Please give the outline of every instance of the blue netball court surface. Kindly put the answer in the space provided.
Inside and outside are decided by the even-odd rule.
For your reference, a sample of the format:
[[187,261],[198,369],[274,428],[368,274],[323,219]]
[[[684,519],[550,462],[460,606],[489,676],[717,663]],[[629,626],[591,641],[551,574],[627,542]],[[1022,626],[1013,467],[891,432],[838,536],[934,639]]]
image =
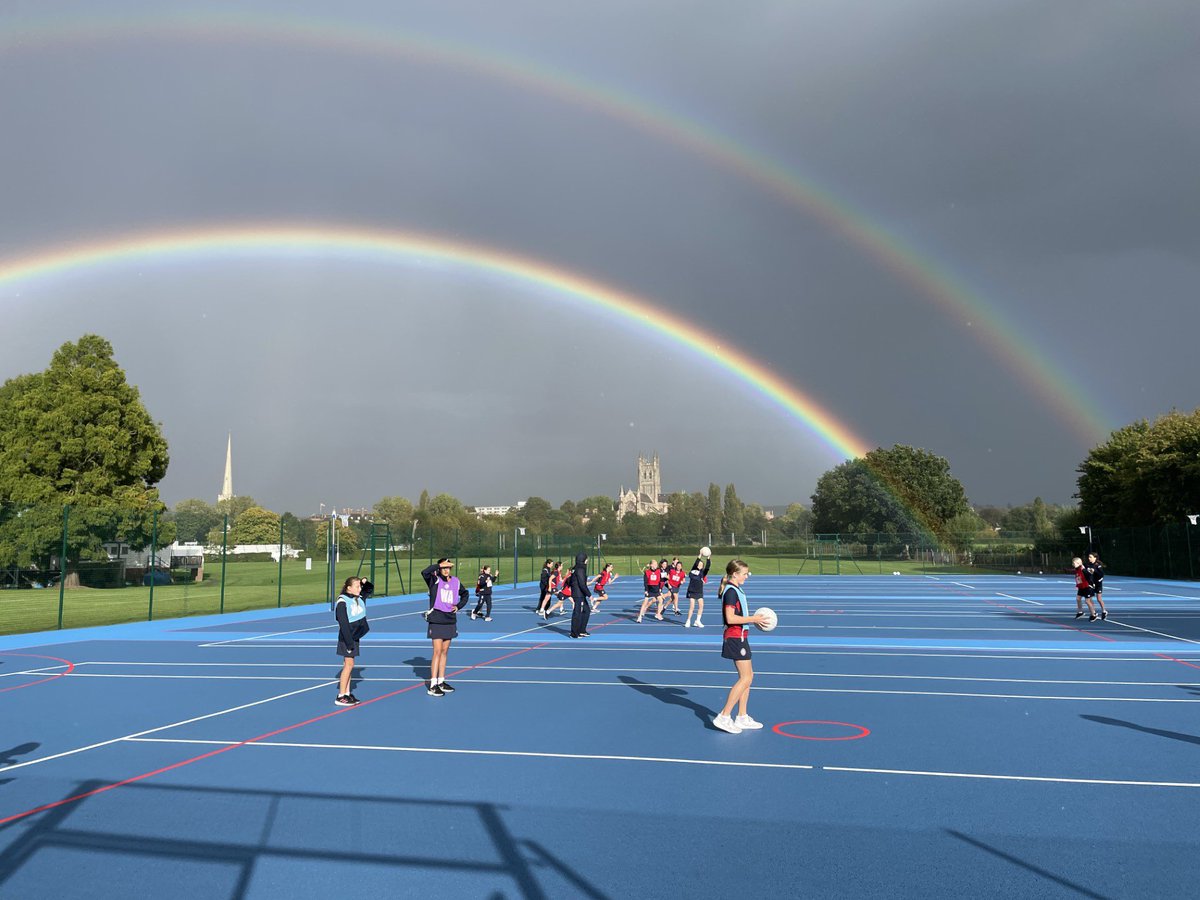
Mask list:
[[454,695],[430,698],[424,684],[430,653],[421,617],[425,597],[374,599],[355,689],[361,706],[335,708],[335,625],[326,606],[0,638],[0,898],[92,898],[523,897],[1196,897],[1200,881],[1200,584],[1106,578],[1107,622],[1076,620],[1069,577],[754,577],[746,585],[752,604],[777,610],[779,629],[751,638],[756,676],[749,710],[766,728],[733,736],[710,725],[733,680],[732,664],[720,657],[720,612],[711,598],[700,629],[682,627],[682,617],[633,623],[641,579],[618,580],[584,640],[570,640],[565,616],[545,622],[533,615],[534,587],[498,590],[492,623],[462,619],[448,662]]

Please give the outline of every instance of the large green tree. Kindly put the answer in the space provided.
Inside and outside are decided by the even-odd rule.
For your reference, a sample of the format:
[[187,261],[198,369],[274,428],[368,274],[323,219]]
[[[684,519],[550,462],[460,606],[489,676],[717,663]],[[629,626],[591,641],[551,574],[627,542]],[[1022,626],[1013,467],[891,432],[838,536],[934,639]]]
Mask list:
[[[162,430],[142,404],[138,388],[129,384],[106,339],[86,334],[78,342],[61,345],[45,371],[13,378],[0,387],[0,558],[25,565],[46,559],[57,552],[62,538],[62,507],[70,506],[67,540],[68,558],[100,558],[104,542],[119,541],[138,547],[150,544],[154,516],[165,511],[156,486],[166,473],[170,456]],[[159,534],[160,545],[173,539],[174,525],[164,522]]]
[[187,542],[203,542],[211,529],[220,525],[222,521],[222,514],[212,505],[201,499],[194,498],[179,501],[171,511],[171,518],[175,523],[177,540]]
[[706,500],[703,524],[706,540],[710,534],[713,539],[719,541],[719,536],[723,530],[722,502],[720,487],[714,483],[710,483]]
[[1185,515],[1200,512],[1200,434],[1200,407],[1190,413],[1172,412],[1151,422],[1139,421],[1113,432],[1108,441],[1092,450],[1078,468],[1078,494],[1083,521],[1093,526],[1144,525],[1182,522]]
[[396,496],[389,496],[381,499],[374,506],[375,521],[389,525],[394,538],[399,535],[408,536],[415,513],[412,503],[407,498]]
[[739,534],[744,531],[744,505],[737,496],[734,484],[730,483],[725,487],[723,503],[723,533]]
[[278,544],[280,536],[280,517],[273,512],[260,507],[252,507],[241,514],[230,530],[229,543],[233,545],[248,544]]
[[961,482],[950,474],[948,461],[927,451],[896,444],[890,449],[877,448],[864,457],[848,461],[823,474],[813,495],[813,531],[820,533],[924,533],[943,534],[947,522],[970,510]]

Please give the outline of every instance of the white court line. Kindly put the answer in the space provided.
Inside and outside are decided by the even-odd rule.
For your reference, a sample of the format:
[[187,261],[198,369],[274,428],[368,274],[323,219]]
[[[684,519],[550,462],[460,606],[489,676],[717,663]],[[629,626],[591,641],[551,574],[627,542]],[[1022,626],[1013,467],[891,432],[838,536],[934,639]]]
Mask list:
[[[1133,652],[1117,646],[1108,649],[1084,642],[1077,651],[1069,648],[1054,648],[1059,653],[1086,654],[1090,653],[1105,654],[1094,656],[1041,656],[1037,655],[1007,656],[995,655],[1002,651],[1023,654],[1037,654],[1039,649],[1021,646],[977,648],[962,646],[933,646],[912,648],[904,645],[877,644],[878,650],[918,650],[924,652],[906,653],[888,653],[861,650],[857,644],[827,645],[828,649],[816,649],[814,645],[801,645],[794,649],[772,649],[756,646],[754,652],[758,654],[878,655],[933,657],[944,655],[931,651],[960,650],[962,658],[1092,660],[1112,659],[1118,661],[1155,662],[1154,651],[1146,650],[1143,657],[1108,657],[1109,653]],[[714,648],[675,648],[659,646],[641,647],[631,645],[615,646],[595,646],[601,642],[592,637],[593,646],[566,645],[565,638],[561,645],[548,644],[539,648],[539,652],[623,652],[684,653],[715,653]],[[292,643],[268,645],[229,645],[221,649],[251,649],[328,650],[328,643]],[[371,649],[429,650],[428,640],[419,642],[371,642]],[[460,636],[457,652],[486,649],[486,643],[477,644]],[[1175,655],[1186,656],[1200,651],[1174,650]],[[611,642],[620,643],[615,634]],[[988,650],[991,655],[980,651]]]
[[944,626],[893,626],[889,625],[867,626],[854,626],[832,624],[828,625],[778,625],[776,630],[785,628],[800,629],[875,630],[909,630],[925,632],[930,631],[1002,632],[1031,632],[1044,633],[1046,629],[1039,627],[1020,628],[1008,627],[966,627]]
[[[906,775],[948,778],[1123,786],[1200,788],[1200,783],[1103,779],[1093,779],[955,772],[864,768],[681,758],[495,750],[314,743],[259,741],[244,745],[248,747],[294,749],[353,750],[363,751],[492,756],[601,761],[640,762],[787,770],[828,771],[862,774]],[[133,742],[172,743],[214,746],[223,746],[238,742],[208,740],[156,738],[129,738]]]
[[[205,648],[257,641],[294,634],[326,630],[336,631],[338,625],[334,622],[306,628],[251,636],[199,644],[196,646]],[[368,616],[369,621],[377,622],[423,614],[428,608],[424,608],[386,616]],[[533,599],[529,597],[516,597],[494,598],[494,604],[507,600],[516,600]],[[304,615],[318,614],[320,613],[304,613]]]
[[25,676],[41,674],[67,668],[65,664],[57,664],[59,665],[49,666],[33,669],[0,673],[0,677]]
[[29,760],[0,768],[1,773],[57,759],[165,730],[234,712],[320,688],[325,688],[339,683],[335,680],[327,680],[309,687],[196,717],[81,747],[51,755]]
[[953,584],[970,589],[974,590],[978,589],[977,586],[972,585],[959,582],[950,582]]
[[[1200,682],[1191,683],[1176,681],[1123,681],[1059,679],[990,678],[986,677],[859,673],[801,672],[780,672],[756,670],[756,677],[852,679],[965,682],[974,683],[1121,686],[1147,686],[1200,687]],[[92,673],[73,672],[67,678],[126,678],[187,680],[312,681],[312,676],[280,675],[126,673],[96,672]],[[731,673],[726,669],[677,669],[653,667],[647,668],[622,667],[618,668],[566,666],[513,666],[491,665],[488,670],[555,672],[595,672],[615,674],[642,673],[673,674],[705,674],[726,677]],[[424,680],[414,675],[409,677],[368,677],[363,680],[372,683],[420,681]],[[371,669],[390,668],[411,670],[411,666],[370,666]],[[238,668],[235,663],[228,666]]]
[[1200,600],[1200,596],[1180,595],[1147,591],[1142,591],[1143,594],[1154,596],[1168,597],[1170,598],[1194,600]]
[[[753,690],[794,693],[844,694],[876,694],[883,695],[1042,700],[1053,701],[1087,701],[1200,704],[1200,698],[1150,698],[1031,695],[961,692],[839,688],[762,686],[756,684]],[[629,685],[618,681],[596,681],[509,679],[471,679],[455,677],[455,683],[494,685],[534,685],[579,687],[583,686],[612,687],[628,689]],[[729,682],[713,684],[649,684],[655,688],[708,689],[729,692]]]
[[527,629],[509,634],[504,635],[490,639],[492,642],[529,633],[535,631],[549,627],[555,624],[560,624],[559,617],[555,616],[554,619],[545,621],[540,625]]
[[1169,638],[1191,644],[1200,644],[1200,641],[1197,641],[1160,632],[1116,620],[1110,616],[1106,621],[1139,631]]
[[1045,604],[1038,601],[1031,600],[1002,592],[997,592],[998,596],[1004,597],[1040,606],[1044,606]]
[[[313,749],[358,750],[421,753],[477,755],[544,758],[665,763],[710,766],[813,770],[813,765],[745,762],[716,760],[591,754],[575,754],[523,751],[512,751],[367,745],[348,745],[290,742],[257,741],[245,744],[246,747],[267,747]],[[212,745],[223,745],[234,742],[189,739],[128,738],[129,741],[140,742]]]
[[996,774],[948,772],[911,770],[822,766],[823,771],[874,774],[924,776],[969,779],[995,780],[1098,785],[1163,787],[1200,788],[1200,783],[1103,779],[1070,778],[1062,777],[1002,775]]

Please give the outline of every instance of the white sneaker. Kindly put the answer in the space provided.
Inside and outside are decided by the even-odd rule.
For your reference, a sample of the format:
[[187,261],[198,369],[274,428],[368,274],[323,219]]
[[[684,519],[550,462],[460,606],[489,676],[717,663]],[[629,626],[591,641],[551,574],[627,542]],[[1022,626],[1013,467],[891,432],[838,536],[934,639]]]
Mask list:
[[640,623],[642,622],[642,618],[640,615],[635,619],[635,623],[641,624]]
[[713,720],[714,727],[732,734],[737,734],[741,733],[742,729],[729,715],[716,715]]
[[694,627],[700,628],[704,627],[703,623],[699,620],[697,619],[694,623]]
[[655,614],[655,619],[659,621],[663,621],[664,617],[660,614]]
[[470,612],[470,618],[473,620],[477,619],[476,618],[476,614],[474,611]]
[[689,619],[688,621],[685,621],[684,626],[685,627],[691,627],[691,623]]
[[755,720],[748,715],[738,715],[733,723],[741,730],[754,730],[764,728],[763,724]]

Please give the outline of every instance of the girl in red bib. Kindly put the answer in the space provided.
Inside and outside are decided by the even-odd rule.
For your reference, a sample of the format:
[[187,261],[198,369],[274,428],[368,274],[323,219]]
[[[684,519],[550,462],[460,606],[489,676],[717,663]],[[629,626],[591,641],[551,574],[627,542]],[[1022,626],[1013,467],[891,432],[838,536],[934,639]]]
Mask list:
[[[748,694],[753,680],[753,673],[747,626],[752,624],[761,625],[766,623],[765,617],[751,614],[748,601],[742,587],[750,573],[748,565],[740,559],[734,559],[727,564],[726,575],[722,580],[718,593],[722,603],[725,626],[723,636],[722,657],[733,660],[739,676],[730,691],[725,705],[713,721],[716,728],[736,735],[745,730],[761,729],[763,725],[750,717],[747,711]],[[736,703],[739,713],[735,719],[730,716]]]

